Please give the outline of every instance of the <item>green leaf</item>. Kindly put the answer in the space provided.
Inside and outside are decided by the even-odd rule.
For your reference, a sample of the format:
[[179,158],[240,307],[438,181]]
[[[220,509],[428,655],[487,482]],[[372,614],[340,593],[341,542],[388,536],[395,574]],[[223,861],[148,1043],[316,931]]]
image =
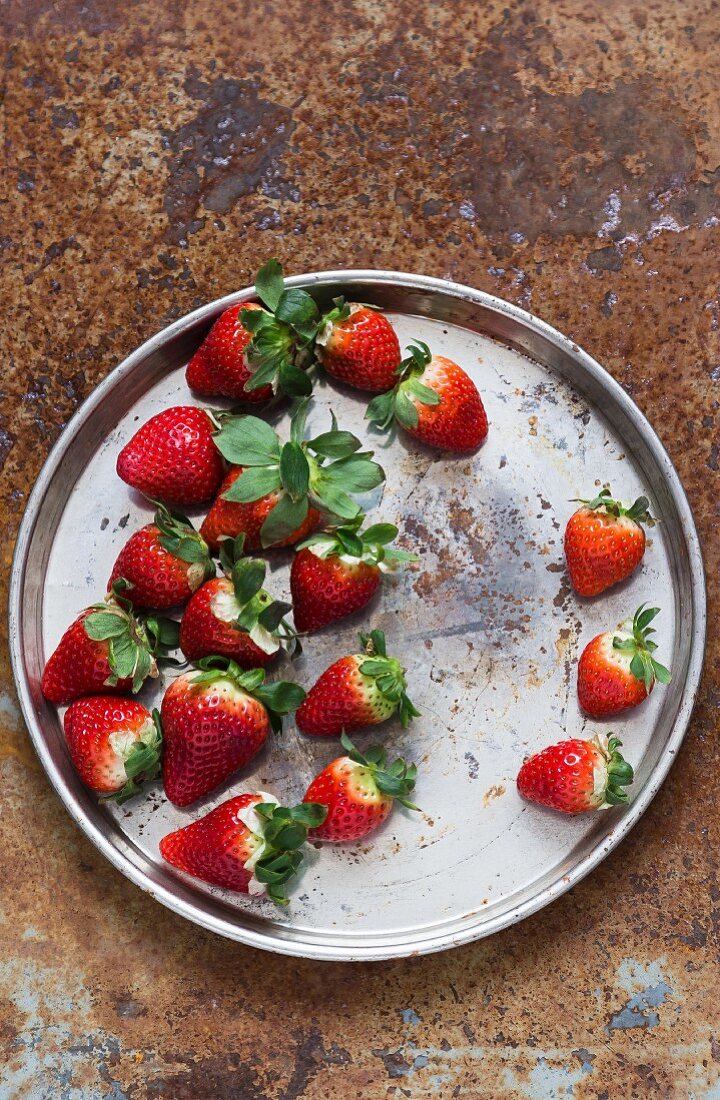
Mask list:
[[236,598],[241,607],[245,606],[261,589],[265,580],[266,572],[266,563],[258,559],[245,558],[236,562],[232,570],[232,581]]
[[263,359],[260,365],[255,368],[250,377],[245,384],[243,389],[247,392],[251,392],[273,382],[278,372],[279,366],[281,361],[281,357],[269,357]]
[[348,493],[329,482],[321,475],[318,479],[315,488],[314,495],[323,508],[329,513],[342,519],[354,519],[360,512],[360,508]]
[[383,469],[372,459],[368,453],[361,453],[348,456],[322,468],[321,474],[323,481],[350,493],[359,493],[368,491],[376,487],[386,479]]
[[320,803],[308,802],[299,804],[291,809],[292,819],[304,825],[308,828],[316,827],[320,825],[325,821],[328,811],[328,807]]
[[361,537],[366,545],[386,545],[394,541],[399,532],[395,525],[387,523],[380,523],[371,526],[361,533]]
[[228,418],[221,430],[214,436],[214,441],[224,458],[234,465],[249,466],[265,466],[279,461],[281,443],[276,433],[265,421],[250,415],[242,415]]
[[285,715],[297,709],[304,700],[306,694],[302,687],[292,682],[277,681],[258,687],[255,691],[257,698],[269,709],[279,715]]
[[287,442],[282,450],[280,464],[280,478],[283,486],[292,499],[296,501],[308,492],[310,471],[307,458],[300,444],[296,442]]
[[248,503],[258,500],[281,488],[281,481],[279,467],[275,466],[262,467],[258,466],[247,469],[237,478],[223,495],[223,499],[233,502]]
[[187,563],[197,563],[204,562],[208,556],[207,546],[197,537],[184,537],[178,540],[176,548],[172,551],[176,557]]
[[128,636],[111,640],[108,659],[112,671],[121,679],[126,679],[132,676],[136,668],[138,648]]
[[345,458],[357,451],[361,446],[361,441],[353,434],[347,431],[329,431],[318,436],[307,443],[308,448],[317,454],[326,458],[339,459]]
[[275,308],[275,314],[279,321],[283,321],[293,326],[306,324],[316,320],[319,316],[319,310],[311,296],[304,290],[297,288],[283,290]]
[[423,404],[430,406],[436,406],[441,403],[441,397],[433,390],[420,382],[414,377],[412,377],[404,383],[403,392],[410,394]]
[[340,528],[335,532],[335,536],[343,551],[349,555],[360,558],[364,551],[364,545],[362,540],[353,532]]
[[658,662],[653,660],[652,665],[655,677],[659,683],[666,685],[671,682],[671,673],[667,668]]
[[415,406],[402,389],[398,389],[395,398],[395,415],[399,423],[406,428],[415,429],[418,425],[419,419],[417,410]]
[[84,629],[89,638],[96,641],[102,641],[127,635],[129,630],[129,623],[127,617],[107,611],[97,611],[87,616],[84,621]]
[[261,539],[263,547],[271,546],[288,538],[300,527],[307,517],[309,505],[307,496],[303,496],[300,500],[294,501],[285,493],[268,515],[261,528]]
[[256,292],[262,301],[271,311],[275,311],[284,291],[284,284],[282,268],[277,258],[272,258],[264,264],[258,272],[255,283]]
[[274,601],[261,611],[257,618],[259,625],[272,634],[276,632],[282,620],[292,609],[292,605],[286,602],[280,601]]
[[293,397],[299,397],[309,395],[312,391],[312,383],[307,373],[296,366],[288,359],[284,359],[279,366],[278,373],[280,388],[286,394]]
[[369,403],[365,416],[366,419],[384,429],[388,427],[392,421],[395,411],[395,391],[389,391],[389,392],[378,395]]
[[249,332],[253,334],[257,333],[260,329],[269,324],[273,323],[273,316],[260,308],[243,308],[240,312],[239,317],[244,328]]

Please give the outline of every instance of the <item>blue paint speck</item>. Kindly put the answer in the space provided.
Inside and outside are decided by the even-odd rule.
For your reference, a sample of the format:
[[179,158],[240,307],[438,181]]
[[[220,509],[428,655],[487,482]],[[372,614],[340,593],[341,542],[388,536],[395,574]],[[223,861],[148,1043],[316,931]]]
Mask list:
[[657,1012],[651,1010],[665,1003],[666,998],[672,994],[672,988],[663,981],[659,981],[657,985],[650,986],[631,997],[623,1009],[612,1017],[606,1028],[607,1033],[611,1034],[614,1030],[625,1030],[635,1028],[653,1028],[659,1023],[659,1016]]

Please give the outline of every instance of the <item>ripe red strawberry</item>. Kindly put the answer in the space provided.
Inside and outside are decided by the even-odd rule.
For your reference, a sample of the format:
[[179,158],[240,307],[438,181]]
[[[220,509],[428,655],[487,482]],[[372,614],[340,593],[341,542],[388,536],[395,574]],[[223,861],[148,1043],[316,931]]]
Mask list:
[[252,895],[266,894],[277,903],[285,906],[288,902],[283,886],[296,875],[303,858],[301,850],[307,838],[308,828],[323,821],[326,807],[307,803],[291,808],[281,807],[273,797],[261,791],[233,796],[198,820],[164,837],[160,842],[160,852],[165,860],[185,873],[217,886]]
[[233,662],[216,657],[198,663],[201,670],[184,673],[170,685],[163,698],[161,716],[165,745],[163,764],[163,782],[167,796],[176,806],[185,806],[207,794],[255,756],[266,740],[271,728],[280,728],[280,716],[294,710],[304,698],[304,692],[297,685],[285,682],[264,684],[264,672],[260,669],[244,672]]
[[355,303],[347,303],[341,298],[337,298],[333,309],[322,319],[316,342],[316,353],[326,371],[334,377],[358,389],[380,392],[392,389],[395,385],[401,360],[401,353],[397,336],[388,319],[374,308]]
[[594,499],[579,501],[583,506],[570,517],[566,528],[564,544],[568,569],[572,586],[579,596],[594,596],[628,577],[639,565],[645,552],[646,536],[641,524],[651,522],[648,499],[642,495],[628,508],[612,498],[610,490],[605,488]]
[[369,405],[366,418],[383,430],[389,428],[394,419],[411,434],[425,443],[446,450],[464,453],[476,450],[488,435],[488,422],[485,410],[477,388],[466,372],[454,362],[442,356],[433,356],[425,343],[418,341],[408,347],[409,356],[402,361],[395,387],[392,392],[379,395]]
[[649,638],[655,631],[649,625],[659,612],[659,608],[646,608],[642,604],[632,620],[628,620],[617,630],[610,630],[595,637],[584,649],[578,665],[578,695],[581,709],[591,717],[604,717],[617,714],[640,704],[651,693],[656,680],[663,684],[670,683],[670,672],[652,656],[658,645]]
[[[255,501],[244,503],[229,500],[225,497],[231,487],[244,471],[242,467],[232,467],[223,481],[218,496],[200,527],[200,533],[213,552],[217,552],[223,538],[234,538],[241,534],[245,535],[245,545],[248,552],[263,549],[262,530],[270,514],[278,505],[282,496],[281,491],[273,491]],[[278,540],[265,545],[274,547],[290,546],[316,529],[320,522],[320,513],[314,508],[308,508],[306,515],[297,528]]]
[[273,396],[272,385],[264,385],[257,388],[249,388],[247,384],[252,382],[254,370],[245,352],[252,339],[252,333],[244,327],[240,316],[244,311],[262,309],[257,303],[238,303],[222,313],[189,363],[186,372],[186,380],[191,389],[204,396],[223,396],[237,400],[256,403],[270,400]]
[[297,727],[304,733],[319,736],[338,736],[344,731],[350,731],[384,722],[397,711],[404,728],[418,713],[407,695],[404,670],[397,659],[387,656],[384,632],[374,629],[369,635],[359,634],[365,652],[341,658],[326,670],[311,689],[296,715]]
[[150,498],[171,505],[199,505],[212,498],[217,491],[224,474],[224,464],[212,438],[216,425],[205,410],[189,406],[175,406],[155,415],[139,429],[121,451],[117,460],[117,473],[123,481]]
[[363,531],[359,529],[365,517],[361,515],[331,532],[312,536],[299,547],[292,562],[290,580],[295,626],[301,632],[313,631],[356,612],[368,604],[380,586],[383,567],[387,569],[401,562],[416,561],[417,556],[386,546],[397,537],[398,528],[390,524],[375,524]]
[[526,799],[568,814],[574,814],[624,803],[628,800],[627,792],[621,788],[633,782],[633,769],[617,751],[622,743],[616,738],[599,735],[590,740],[571,739],[555,744],[532,756],[523,763],[517,778],[518,792]]
[[344,519],[354,519],[361,511],[353,496],[373,489],[384,480],[384,471],[372,459],[372,452],[359,452],[360,441],[349,432],[339,431],[333,416],[331,430],[306,441],[304,433],[308,402],[300,403],[292,420],[291,439],[284,443],[267,423],[253,416],[238,416],[228,419],[215,439],[219,450],[233,466],[201,529],[204,538],[214,549],[222,535],[233,537],[243,531],[247,550],[274,546],[289,545],[310,533],[318,525],[321,512]]
[[338,842],[360,839],[376,829],[387,819],[395,800],[410,809],[418,809],[408,798],[415,787],[416,767],[399,758],[386,767],[387,755],[382,747],[371,748],[363,755],[355,747],[347,736],[343,734],[340,741],[348,754],[331,762],[311,783],[304,797],[305,802],[327,806],[327,816],[322,824],[313,828],[310,834],[314,839]]
[[144,527],[131,536],[116,560],[108,586],[110,590],[118,578],[125,578],[132,587],[126,591],[126,597],[134,607],[165,609],[186,603],[204,581],[215,576],[215,567],[209,556],[207,546],[186,517],[170,513],[163,505],[159,505],[153,523]]
[[273,600],[263,587],[266,573],[266,562],[241,557],[243,538],[238,536],[234,554],[230,540],[223,540],[221,555],[228,576],[208,581],[194,594],[183,615],[180,631],[180,646],[186,658],[192,662],[217,654],[231,659],[242,668],[251,669],[268,665],[278,654],[284,641],[290,644],[293,636],[283,618],[292,609],[290,604]]
[[79,699],[70,705],[64,717],[64,731],[71,759],[80,777],[91,789],[116,801],[120,804],[141,791],[141,782],[152,780],[159,774],[162,739],[157,710],[152,714],[138,702],[109,695],[101,695]]
[[157,677],[157,659],[162,659],[166,651],[177,646],[177,624],[157,619],[138,619],[132,615],[130,602],[121,596],[123,582],[117,582],[105,601],[86,608],[64,634],[45,666],[41,684],[42,693],[51,703],[64,704],[82,695],[123,694],[129,691],[137,692],[147,677]]

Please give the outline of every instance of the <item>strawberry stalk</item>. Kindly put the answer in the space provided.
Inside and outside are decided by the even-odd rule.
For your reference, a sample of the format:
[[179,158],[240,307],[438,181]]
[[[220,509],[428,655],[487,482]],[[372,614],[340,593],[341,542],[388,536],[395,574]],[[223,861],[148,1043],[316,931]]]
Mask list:
[[667,668],[654,659],[653,654],[657,649],[657,644],[649,637],[656,632],[650,624],[660,612],[660,608],[648,608],[643,603],[636,612],[632,620],[628,620],[621,626],[622,634],[613,637],[613,648],[621,652],[632,654],[630,669],[633,676],[644,683],[646,690],[650,691],[655,681],[665,685],[671,682],[671,673]]
[[607,777],[604,795],[604,803],[610,805],[620,805],[628,802],[628,792],[622,789],[633,782],[634,776],[634,770],[631,764],[627,762],[618,750],[623,743],[616,737],[611,735],[605,748],[598,737],[594,742],[599,750],[604,756],[607,763]]
[[258,700],[266,709],[273,732],[279,733],[282,729],[282,718],[298,708],[305,698],[305,692],[298,684],[285,681],[265,682],[265,672],[261,669],[244,671],[232,660],[219,656],[212,656],[196,661],[195,666],[198,670],[198,675],[192,678],[192,683],[197,685],[214,683],[223,680],[229,680],[242,691]]
[[395,418],[401,426],[411,430],[418,427],[419,419],[418,412],[411,398],[423,404],[431,406],[440,404],[441,396],[419,380],[433,357],[427,344],[418,340],[407,347],[408,356],[401,362],[397,371],[398,381],[393,390],[380,394],[371,401],[366,412],[366,418],[381,431],[388,431]]
[[276,432],[264,421],[249,415],[233,417],[225,421],[214,440],[222,455],[232,464],[243,467],[243,472],[223,495],[225,500],[246,503],[254,502],[272,493],[280,493],[280,498],[267,517],[260,532],[263,545],[267,546],[289,537],[305,520],[311,505],[329,516],[352,521],[360,514],[360,508],[352,496],[375,489],[385,478],[384,470],[373,460],[373,452],[360,452],[361,441],[350,432],[339,430],[333,413],[331,429],[311,439],[304,438],[308,402],[302,400],[293,416],[290,441],[282,443]]
[[189,564],[194,575],[189,577],[190,585],[193,590],[199,587],[202,582],[215,577],[215,567],[211,559],[207,545],[187,517],[176,511],[171,511],[162,503],[153,501],[157,509],[153,520],[160,533],[159,543],[163,548],[177,558]]
[[112,673],[105,682],[107,686],[116,686],[119,680],[131,679],[133,693],[139,691],[147,677],[158,677],[158,663],[175,664],[167,653],[178,646],[179,624],[169,619],[158,616],[144,616],[133,613],[131,602],[121,594],[133,586],[120,577],[113,585],[104,602],[91,605],[94,611],[85,618],[83,625],[87,636],[94,641],[108,641],[108,663]]
[[263,854],[254,865],[253,873],[259,882],[265,885],[269,897],[279,905],[286,906],[289,901],[282,887],[296,875],[303,860],[301,849],[306,843],[309,829],[321,825],[327,816],[327,807],[318,803],[300,803],[292,808],[280,806],[275,803],[259,803],[253,808],[264,821],[262,838],[264,842]]
[[313,548],[313,552],[323,559],[334,555],[373,566],[383,564],[389,568],[402,563],[419,561],[417,555],[388,546],[397,538],[399,531],[395,525],[387,523],[374,524],[361,531],[366,516],[362,513],[331,531],[313,535],[298,545],[295,549]]
[[232,582],[236,600],[240,607],[240,612],[234,624],[238,630],[246,632],[257,646],[266,653],[276,652],[279,646],[284,646],[293,658],[300,656],[302,649],[297,635],[285,617],[292,609],[292,604],[274,599],[264,588],[267,566],[264,560],[243,557],[245,536],[243,532],[234,539],[225,538],[221,540],[220,557],[223,569]]
[[616,518],[626,517],[640,524],[644,523],[653,524],[654,520],[649,510],[649,499],[644,495],[637,498],[631,506],[627,507],[617,500],[613,498],[609,487],[605,487],[592,499],[575,498],[572,502],[581,504],[593,511],[602,511]]
[[159,711],[155,708],[152,712],[152,726],[147,733],[142,734],[141,740],[134,742],[127,751],[120,751],[127,777],[127,781],[119,791],[101,798],[100,802],[113,801],[120,805],[141,792],[141,785],[156,778],[161,773],[162,731]]
[[342,745],[350,759],[370,771],[379,790],[412,811],[420,809],[408,799],[415,786],[417,771],[416,765],[399,758],[387,766],[387,752],[380,746],[375,746],[367,750],[364,754],[359,751],[344,731],[340,739]]
[[411,719],[420,715],[420,713],[406,694],[406,682],[404,670],[397,658],[387,656],[384,631],[376,629],[367,634],[361,633],[359,637],[367,658],[359,667],[360,673],[373,679],[382,695],[395,706],[403,728],[407,727]]

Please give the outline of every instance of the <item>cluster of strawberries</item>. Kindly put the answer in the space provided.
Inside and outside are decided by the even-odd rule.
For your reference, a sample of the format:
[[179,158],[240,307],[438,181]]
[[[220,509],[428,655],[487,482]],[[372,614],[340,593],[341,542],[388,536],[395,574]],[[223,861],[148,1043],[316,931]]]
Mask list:
[[[404,727],[418,714],[406,693],[405,669],[387,650],[382,630],[361,634],[362,651],[336,660],[307,693],[296,683],[265,680],[265,668],[282,652],[297,653],[300,638],[367,606],[381,584],[383,571],[415,558],[392,546],[399,529],[385,522],[367,526],[356,497],[380,485],[386,475],[357,437],[333,423],[324,433],[306,439],[305,424],[314,371],[320,370],[359,389],[375,393],[366,417],[382,431],[396,423],[423,441],[449,451],[472,453],[487,435],[488,423],[479,393],[468,375],[456,364],[415,343],[404,360],[392,325],[378,310],[336,299],[325,315],[306,291],[286,287],[277,261],[271,261],[257,274],[258,304],[235,305],[222,314],[187,367],[186,378],[194,393],[268,407],[284,396],[296,401],[287,442],[261,418],[183,405],[166,409],[141,426],[117,458],[117,474],[156,505],[155,521],[131,536],[114,565],[104,601],[85,609],[65,633],[45,666],[41,688],[48,701],[65,706],[64,728],[70,756],[82,779],[99,794],[122,802],[138,793],[142,782],[161,774],[165,793],[174,806],[186,807],[213,791],[254,757],[285,715],[295,711],[298,730],[310,736],[340,736],[346,755],[334,760],[313,780],[299,805],[285,808],[264,791],[237,795],[160,842],[162,857],[186,873],[217,885],[286,902],[285,885],[297,872],[306,840],[347,841],[365,836],[385,820],[395,800],[412,809],[416,767],[400,759],[390,763],[381,747],[361,754],[347,737],[350,732],[380,723],[397,713]],[[265,588],[266,562],[251,553],[295,545],[291,571],[292,605],[274,598]],[[162,664],[180,664],[170,654],[179,648],[192,668],[171,681],[156,712],[130,698]],[[179,509],[213,502],[198,532]],[[180,623],[159,613],[183,607]]]
[[[619,752],[621,742],[611,735],[597,735],[589,740],[574,738],[551,746],[525,760],[517,779],[519,792],[528,799],[570,814],[628,802],[625,787],[633,781],[634,770]],[[616,630],[607,630],[590,641],[582,653],[578,665],[577,688],[581,710],[590,717],[601,719],[616,715],[643,703],[657,682],[668,684],[671,673],[653,657],[657,647],[651,636],[656,632],[651,625],[660,609],[642,606]],[[603,488],[593,499],[578,502],[583,506],[572,515],[566,527],[564,546],[571,583],[578,596],[593,597],[629,577],[643,560],[647,541],[642,524],[652,522],[647,497],[641,496],[628,508],[612,497],[609,488]]]

